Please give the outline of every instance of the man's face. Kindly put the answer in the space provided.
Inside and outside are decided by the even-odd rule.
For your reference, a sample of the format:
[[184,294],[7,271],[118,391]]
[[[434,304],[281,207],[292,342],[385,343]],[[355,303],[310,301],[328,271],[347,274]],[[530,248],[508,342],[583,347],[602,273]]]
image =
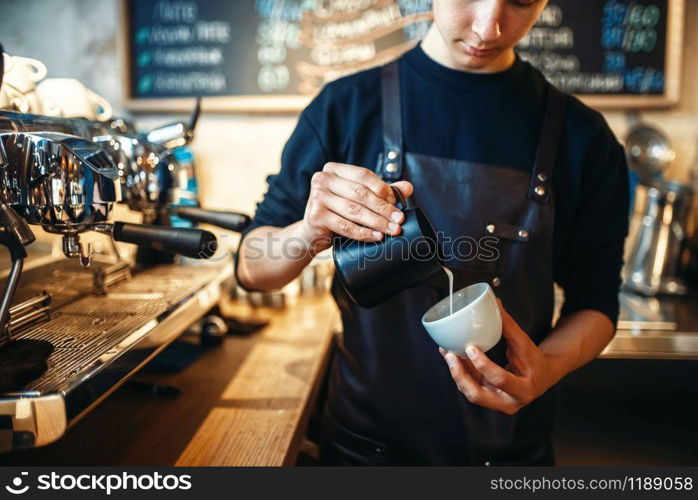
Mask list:
[[434,23],[443,40],[456,67],[473,70],[483,70],[496,65],[503,58],[511,57],[514,46],[526,35],[546,5],[547,0],[433,0]]

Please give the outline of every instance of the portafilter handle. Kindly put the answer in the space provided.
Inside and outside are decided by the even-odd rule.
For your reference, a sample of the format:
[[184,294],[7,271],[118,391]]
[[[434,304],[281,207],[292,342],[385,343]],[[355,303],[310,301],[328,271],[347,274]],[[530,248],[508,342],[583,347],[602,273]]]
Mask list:
[[195,222],[213,225],[230,231],[239,232],[243,231],[251,222],[251,218],[247,215],[243,213],[201,209],[197,207],[183,206],[179,206],[172,209],[172,214],[187,220]]
[[101,225],[98,231],[110,233],[115,241],[123,242],[170,252],[192,258],[207,259],[214,255],[217,249],[217,239],[211,232],[198,229],[180,228],[119,222],[114,222],[113,225]]

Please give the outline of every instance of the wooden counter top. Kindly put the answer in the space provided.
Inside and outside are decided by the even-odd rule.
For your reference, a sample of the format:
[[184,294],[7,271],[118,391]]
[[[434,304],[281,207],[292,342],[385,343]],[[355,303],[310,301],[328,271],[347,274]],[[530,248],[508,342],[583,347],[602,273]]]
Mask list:
[[219,465],[271,466],[289,465],[295,462],[320,383],[326,371],[333,334],[341,328],[338,311],[332,297],[324,294],[316,296],[301,296],[282,310],[256,309],[234,302],[223,304],[224,312],[240,318],[252,317],[270,319],[270,325],[250,337],[228,336],[220,346],[205,348],[186,342],[179,342],[181,348],[190,350],[193,362],[179,373],[139,373],[134,376],[137,381],[176,387],[183,392],[176,397],[155,396],[136,384],[125,384],[70,429],[62,439],[46,447],[0,455],[0,465]]
[[189,466],[264,465],[289,465],[294,464],[310,412],[309,401],[313,401],[319,386],[319,377],[325,372],[332,335],[336,330],[338,313],[331,298],[326,296],[317,300],[303,299],[285,313],[273,316],[271,325],[262,332],[233,379],[223,391],[217,404],[212,409],[175,464]]

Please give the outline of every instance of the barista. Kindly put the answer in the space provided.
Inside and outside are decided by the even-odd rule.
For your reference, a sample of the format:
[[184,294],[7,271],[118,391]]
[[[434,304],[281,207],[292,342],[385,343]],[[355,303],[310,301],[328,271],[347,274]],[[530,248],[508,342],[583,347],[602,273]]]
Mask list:
[[[503,340],[486,354],[473,347],[465,360],[438,350],[421,325],[421,315],[446,293],[442,284],[428,283],[406,291],[371,310],[355,305],[336,282],[332,292],[342,313],[344,332],[331,368],[328,397],[323,418],[322,460],[328,464],[456,465],[551,464],[552,388],[562,377],[596,357],[613,336],[617,317],[623,242],[627,232],[628,181],[624,152],[600,114],[551,86],[540,72],[514,54],[514,46],[529,31],[547,0],[433,0],[434,21],[423,42],[393,63],[330,82],[303,112],[283,152],[280,174],[270,177],[269,188],[240,247],[237,274],[240,283],[249,289],[277,290],[297,276],[318,252],[328,249],[335,234],[368,242],[399,234],[402,218],[389,185],[395,186],[425,211],[438,232],[452,240],[461,236],[498,238],[498,260],[463,259],[445,247],[446,265],[454,271],[457,286],[487,280],[503,304]],[[563,287],[566,297],[559,322],[552,328],[554,282]]]

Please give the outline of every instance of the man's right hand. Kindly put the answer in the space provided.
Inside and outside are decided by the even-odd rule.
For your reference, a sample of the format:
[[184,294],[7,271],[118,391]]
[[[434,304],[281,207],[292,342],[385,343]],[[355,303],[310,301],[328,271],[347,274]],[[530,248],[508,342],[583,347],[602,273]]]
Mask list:
[[[396,200],[391,187],[370,170],[362,167],[331,162],[326,164],[321,172],[316,172],[312,177],[310,194],[300,229],[304,239],[314,255],[330,247],[335,234],[362,241],[381,241],[383,234],[396,235],[400,234],[400,224],[405,220],[402,211],[395,206]],[[391,185],[400,190],[405,199],[412,195],[413,187],[409,181],[399,181]]]

